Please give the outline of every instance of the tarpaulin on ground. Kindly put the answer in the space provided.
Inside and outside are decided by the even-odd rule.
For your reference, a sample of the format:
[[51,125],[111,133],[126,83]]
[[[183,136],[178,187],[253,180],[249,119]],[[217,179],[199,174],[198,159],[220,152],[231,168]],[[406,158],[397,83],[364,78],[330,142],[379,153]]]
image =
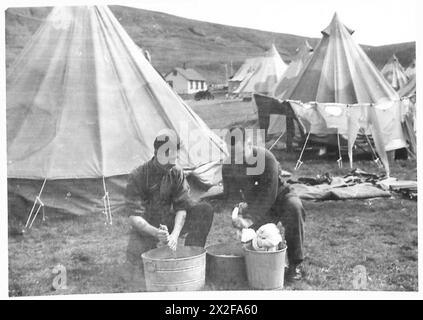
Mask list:
[[334,187],[330,185],[322,185],[310,186],[303,184],[292,184],[291,186],[302,200],[337,200],[360,199],[383,197],[389,197],[391,196],[390,192],[382,190],[376,187],[369,183],[361,183],[352,186],[340,187]]

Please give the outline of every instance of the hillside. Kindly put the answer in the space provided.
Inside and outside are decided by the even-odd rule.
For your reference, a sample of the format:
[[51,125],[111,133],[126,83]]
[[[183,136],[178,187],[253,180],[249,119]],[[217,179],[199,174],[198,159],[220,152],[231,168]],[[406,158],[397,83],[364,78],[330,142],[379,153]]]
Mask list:
[[401,64],[406,67],[411,64],[416,55],[416,46],[415,42],[408,42],[406,43],[394,44],[375,47],[365,48],[365,50],[369,57],[376,65],[380,69],[382,69],[386,62],[391,58],[393,54],[396,54]]
[[[289,34],[275,33],[203,22],[178,17],[162,13],[120,6],[110,6],[111,10],[132,38],[139,46],[149,50],[152,56],[152,63],[162,73],[166,72],[176,66],[181,66],[185,63],[187,67],[197,68],[210,82],[225,82],[225,63],[230,70],[231,61],[233,72],[239,67],[246,58],[260,55],[274,42],[283,59],[288,62],[298,46],[306,39],[314,46],[319,39],[306,38]],[[6,67],[10,65],[49,13],[51,8],[11,8],[6,11]],[[363,46],[366,52],[376,65],[380,67],[387,61],[392,54],[396,53],[401,63],[406,67],[415,57],[415,42],[400,44],[395,44],[379,47]]]

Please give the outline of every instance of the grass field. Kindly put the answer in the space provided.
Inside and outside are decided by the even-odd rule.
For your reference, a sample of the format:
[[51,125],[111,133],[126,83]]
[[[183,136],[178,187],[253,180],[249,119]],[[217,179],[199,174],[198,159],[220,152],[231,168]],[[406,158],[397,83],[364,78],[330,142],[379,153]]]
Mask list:
[[[286,290],[353,290],[354,266],[361,265],[367,269],[367,290],[383,290],[416,291],[418,287],[417,203],[397,196],[387,199],[375,199],[347,201],[303,202],[307,213],[305,240],[306,258],[304,262],[305,277],[302,282],[286,286]],[[9,233],[9,295],[15,296],[86,293],[128,292],[143,291],[142,284],[132,281],[130,273],[125,262],[125,254],[129,228],[127,218],[123,216],[115,216],[113,226],[106,226],[102,215],[76,218],[57,218],[48,217],[45,222],[37,221],[31,231],[24,236]],[[213,103],[189,103],[211,128],[222,128],[237,122],[249,123],[255,119],[254,110],[249,103],[237,101],[226,103],[217,101]],[[236,239],[230,220],[230,208],[224,207],[216,200],[212,203],[217,211],[207,245]],[[322,159],[309,155],[299,171],[294,172],[293,178],[304,176],[314,177],[318,174],[328,172],[332,175],[344,175],[350,170],[336,168],[336,158]],[[400,179],[417,179],[416,161],[398,161],[392,164],[392,175]],[[56,291],[52,289],[53,269],[58,264],[65,266],[67,273],[67,289]],[[275,152],[284,169],[292,172],[297,155]],[[372,161],[361,160],[355,163],[356,167],[371,172],[378,172]],[[208,284],[205,290],[217,290],[221,289]],[[13,218],[9,216],[10,224],[16,224]]]
[[253,107],[251,102],[244,102],[240,100],[215,100],[199,101],[190,100],[187,103],[206,123],[210,128],[216,129],[227,128],[235,124],[249,124],[257,119],[257,112],[255,107]]

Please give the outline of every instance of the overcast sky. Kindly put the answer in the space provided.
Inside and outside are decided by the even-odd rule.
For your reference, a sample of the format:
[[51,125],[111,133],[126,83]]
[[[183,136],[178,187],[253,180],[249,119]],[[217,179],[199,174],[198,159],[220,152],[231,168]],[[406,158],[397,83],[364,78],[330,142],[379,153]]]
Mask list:
[[[339,14],[341,21],[355,31],[354,38],[360,44],[379,45],[411,41],[415,41],[417,36],[417,5],[422,0],[122,0],[64,0],[58,1],[42,0],[6,0],[8,6],[23,6],[68,4],[118,4],[158,11],[193,19],[249,28],[321,38],[320,31],[328,25],[335,11]],[[420,10],[423,7],[419,4]]]

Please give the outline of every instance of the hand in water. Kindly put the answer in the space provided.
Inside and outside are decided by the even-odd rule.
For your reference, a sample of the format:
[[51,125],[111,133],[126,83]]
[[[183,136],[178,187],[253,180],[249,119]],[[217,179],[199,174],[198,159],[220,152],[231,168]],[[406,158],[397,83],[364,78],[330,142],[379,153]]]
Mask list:
[[171,234],[167,237],[167,244],[168,246],[171,250],[176,251],[178,238],[175,235]]
[[169,241],[168,240],[169,235],[167,227],[164,225],[160,225],[157,232],[157,239],[158,239],[160,243],[165,244]]

